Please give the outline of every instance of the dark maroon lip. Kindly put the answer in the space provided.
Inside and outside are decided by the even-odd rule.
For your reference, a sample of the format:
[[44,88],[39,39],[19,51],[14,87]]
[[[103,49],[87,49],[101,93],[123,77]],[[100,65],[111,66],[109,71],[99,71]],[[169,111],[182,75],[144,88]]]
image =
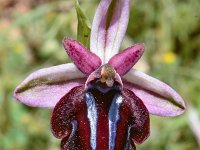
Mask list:
[[87,150],[113,150],[111,149],[119,150],[128,148],[133,150],[135,146],[134,142],[139,143],[143,142],[147,138],[149,134],[149,113],[148,111],[140,99],[133,93],[129,90],[125,89],[121,90],[120,86],[117,82],[111,87],[106,86],[106,84],[99,81],[99,79],[95,79],[88,84],[88,88],[86,89],[82,86],[75,87],[60,100],[56,105],[52,113],[51,124],[53,134],[57,137],[62,139],[61,146],[62,150],[80,149]]
[[131,149],[135,148],[134,142],[139,143],[143,141],[148,137],[149,133],[149,113],[145,106],[139,98],[133,93],[129,90],[123,88],[121,83],[118,82],[121,81],[120,75],[119,77],[111,64],[105,64],[96,70],[88,77],[89,79],[86,83],[87,87],[79,86],[74,88],[65,95],[56,105],[53,111],[51,121],[52,131],[55,136],[62,139],[61,145],[61,149],[65,150],[70,149],[99,150],[112,150]]

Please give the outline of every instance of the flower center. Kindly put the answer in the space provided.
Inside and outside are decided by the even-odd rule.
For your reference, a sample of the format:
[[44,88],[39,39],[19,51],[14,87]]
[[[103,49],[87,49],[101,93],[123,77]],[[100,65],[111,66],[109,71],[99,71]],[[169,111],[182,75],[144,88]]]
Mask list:
[[104,64],[106,65],[103,65],[92,73],[88,78],[86,82],[86,90],[93,88],[94,88],[101,92],[101,93],[105,93],[109,92],[109,91],[114,89],[115,90],[120,90],[122,86],[121,80],[120,76],[116,73],[115,69],[109,64]]
[[106,65],[101,66],[100,70],[101,68],[101,78],[100,79],[101,83],[107,83],[105,84],[109,87],[112,87],[114,83],[114,80],[116,73],[115,69],[109,64],[104,64]]

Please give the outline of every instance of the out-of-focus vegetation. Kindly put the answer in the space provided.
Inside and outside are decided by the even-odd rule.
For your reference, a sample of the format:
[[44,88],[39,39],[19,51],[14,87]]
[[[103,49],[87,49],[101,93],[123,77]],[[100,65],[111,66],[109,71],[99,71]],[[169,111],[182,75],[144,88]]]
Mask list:
[[[30,73],[40,68],[70,62],[62,46],[61,42],[64,36],[76,38],[77,28],[77,21],[74,3],[72,0],[65,0],[61,1],[55,0],[1,0],[0,3],[0,150],[54,150],[59,149],[59,141],[52,136],[49,123],[51,110],[38,108],[31,108],[13,100],[12,94],[15,87]],[[131,12],[128,30],[122,48],[127,47],[137,42],[144,42],[146,46],[145,55],[135,67],[146,72],[151,75],[164,81],[177,90],[184,98],[188,106],[192,106],[199,115],[200,113],[200,0],[133,0],[131,3]],[[190,124],[198,126],[198,122],[194,120],[191,124],[192,116],[186,113],[184,115],[174,118],[151,117],[151,135],[144,144],[137,146],[138,150],[199,150],[198,140],[194,133],[196,129]],[[91,22],[99,0],[80,0],[81,7]]]

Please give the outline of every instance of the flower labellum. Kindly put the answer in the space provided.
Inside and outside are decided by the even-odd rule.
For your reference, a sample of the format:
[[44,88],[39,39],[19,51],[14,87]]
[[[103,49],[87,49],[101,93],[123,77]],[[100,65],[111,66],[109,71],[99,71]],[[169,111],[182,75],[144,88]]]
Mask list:
[[[62,147],[62,149],[111,149],[123,149],[127,147],[135,147],[133,142],[140,143],[146,139],[149,135],[149,113],[147,109],[141,100],[130,90],[123,87],[120,77],[112,66],[108,64],[105,64],[95,71],[88,77],[88,81],[86,83],[86,87],[82,86],[78,86],[74,88],[63,97],[61,99],[56,105],[53,111],[51,121],[52,131],[55,136],[64,140]],[[69,140],[65,141],[66,137]]]
[[126,49],[120,53],[118,53],[120,45],[122,41],[127,27],[129,15],[129,0],[101,0],[96,12],[91,30],[90,45],[91,52],[77,41],[69,38],[64,38],[63,44],[66,51],[73,63],[61,65],[39,70],[27,77],[15,90],[14,95],[16,99],[25,104],[32,106],[53,108],[51,120],[51,128],[53,135],[61,140],[61,149],[64,150],[109,150],[136,149],[135,144],[141,144],[149,136],[150,130],[150,121],[149,114],[164,116],[176,116],[182,114],[185,110],[185,105],[183,100],[179,94],[166,84],[137,70],[132,68],[142,55],[144,51],[144,44],[136,44]]

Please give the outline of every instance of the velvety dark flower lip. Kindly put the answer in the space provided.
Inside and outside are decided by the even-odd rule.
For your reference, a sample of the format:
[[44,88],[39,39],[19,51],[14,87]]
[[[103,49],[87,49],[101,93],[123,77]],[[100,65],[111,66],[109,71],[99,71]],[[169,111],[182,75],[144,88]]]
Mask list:
[[[28,76],[14,91],[14,97],[21,102],[29,106],[40,107],[54,108],[52,113],[51,122],[51,129],[55,137],[61,139],[61,149],[65,150],[69,149],[100,150],[108,150],[135,149],[135,143],[140,144],[148,137],[150,132],[149,125],[149,114],[164,116],[176,116],[182,114],[185,110],[185,105],[181,96],[168,85],[152,77],[133,68],[144,52],[144,44],[136,44],[119,53],[119,49],[127,28],[129,16],[129,0],[116,0],[113,4],[113,0],[101,0],[95,15],[91,31],[90,50],[86,49],[82,44],[75,40],[68,38],[64,38],[63,45],[68,55],[71,59],[73,63],[59,65],[39,70]],[[113,10],[111,16],[109,9],[111,5],[114,5]]]

